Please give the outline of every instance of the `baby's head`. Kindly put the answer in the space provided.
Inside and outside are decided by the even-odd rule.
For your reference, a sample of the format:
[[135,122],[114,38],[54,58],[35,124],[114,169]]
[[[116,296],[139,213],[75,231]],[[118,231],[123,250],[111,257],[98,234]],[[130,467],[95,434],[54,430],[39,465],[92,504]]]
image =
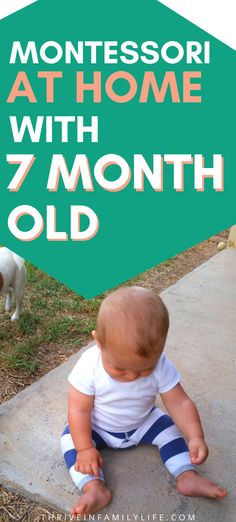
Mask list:
[[98,314],[96,331],[93,332],[93,336],[101,350],[103,365],[106,371],[115,379],[122,381],[131,381],[141,377],[149,375],[154,369],[163,351],[168,331],[169,323],[169,319],[168,312],[162,300],[155,292],[141,287],[134,286],[119,289],[109,295],[103,302]]

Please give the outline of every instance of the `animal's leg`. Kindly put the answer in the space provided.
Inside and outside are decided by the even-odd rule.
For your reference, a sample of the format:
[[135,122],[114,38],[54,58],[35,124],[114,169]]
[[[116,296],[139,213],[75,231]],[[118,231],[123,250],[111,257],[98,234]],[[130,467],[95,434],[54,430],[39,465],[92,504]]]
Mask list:
[[26,270],[24,265],[19,271],[18,269],[16,276],[14,284],[14,288],[16,301],[16,309],[14,313],[11,318],[12,321],[18,320],[21,312],[22,304],[24,293],[26,282]]
[[13,304],[13,290],[10,286],[7,293],[7,295],[5,305],[5,311],[9,311],[12,308]]

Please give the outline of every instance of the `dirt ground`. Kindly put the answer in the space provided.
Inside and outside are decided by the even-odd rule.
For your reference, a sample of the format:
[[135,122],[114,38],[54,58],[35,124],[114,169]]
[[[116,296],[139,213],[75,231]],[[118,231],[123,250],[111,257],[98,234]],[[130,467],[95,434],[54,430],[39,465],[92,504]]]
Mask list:
[[[84,300],[42,272],[27,264],[28,282],[23,316],[19,324],[9,323],[9,316],[4,312],[0,321],[0,337],[2,352],[0,367],[0,388],[1,402],[11,399],[17,393],[63,362],[73,353],[77,351],[91,339],[91,332],[94,327],[98,308],[105,294],[93,300]],[[228,231],[223,232],[170,259],[133,279],[124,284],[136,284],[154,289],[160,292],[169,286],[217,253],[217,246],[220,241],[227,241]],[[38,505],[19,495],[14,492],[10,492],[1,488],[0,522],[20,521],[39,522],[53,520],[52,516],[57,514],[43,506]],[[32,302],[36,312],[32,316]],[[52,323],[52,308],[55,316]]]

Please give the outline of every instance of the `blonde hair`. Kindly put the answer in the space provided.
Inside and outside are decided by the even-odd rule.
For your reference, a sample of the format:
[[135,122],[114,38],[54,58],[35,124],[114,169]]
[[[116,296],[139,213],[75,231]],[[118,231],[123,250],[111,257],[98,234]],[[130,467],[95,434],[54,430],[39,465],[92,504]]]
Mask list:
[[98,314],[96,331],[98,340],[102,348],[107,349],[122,346],[127,350],[131,350],[139,356],[148,358],[158,352],[161,340],[165,339],[167,335],[169,326],[169,315],[166,307],[159,295],[151,290],[136,286],[118,289],[105,298],[101,306]]

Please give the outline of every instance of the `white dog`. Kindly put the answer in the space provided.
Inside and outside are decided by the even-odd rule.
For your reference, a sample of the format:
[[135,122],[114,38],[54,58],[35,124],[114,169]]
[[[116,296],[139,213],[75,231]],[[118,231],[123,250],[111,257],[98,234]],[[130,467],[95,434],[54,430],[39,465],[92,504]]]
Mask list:
[[0,250],[0,295],[7,294],[5,309],[7,311],[9,311],[13,305],[13,292],[15,295],[16,309],[11,318],[12,321],[18,320],[20,315],[24,292],[26,281],[26,272],[25,263],[24,259],[19,256],[3,246]]

